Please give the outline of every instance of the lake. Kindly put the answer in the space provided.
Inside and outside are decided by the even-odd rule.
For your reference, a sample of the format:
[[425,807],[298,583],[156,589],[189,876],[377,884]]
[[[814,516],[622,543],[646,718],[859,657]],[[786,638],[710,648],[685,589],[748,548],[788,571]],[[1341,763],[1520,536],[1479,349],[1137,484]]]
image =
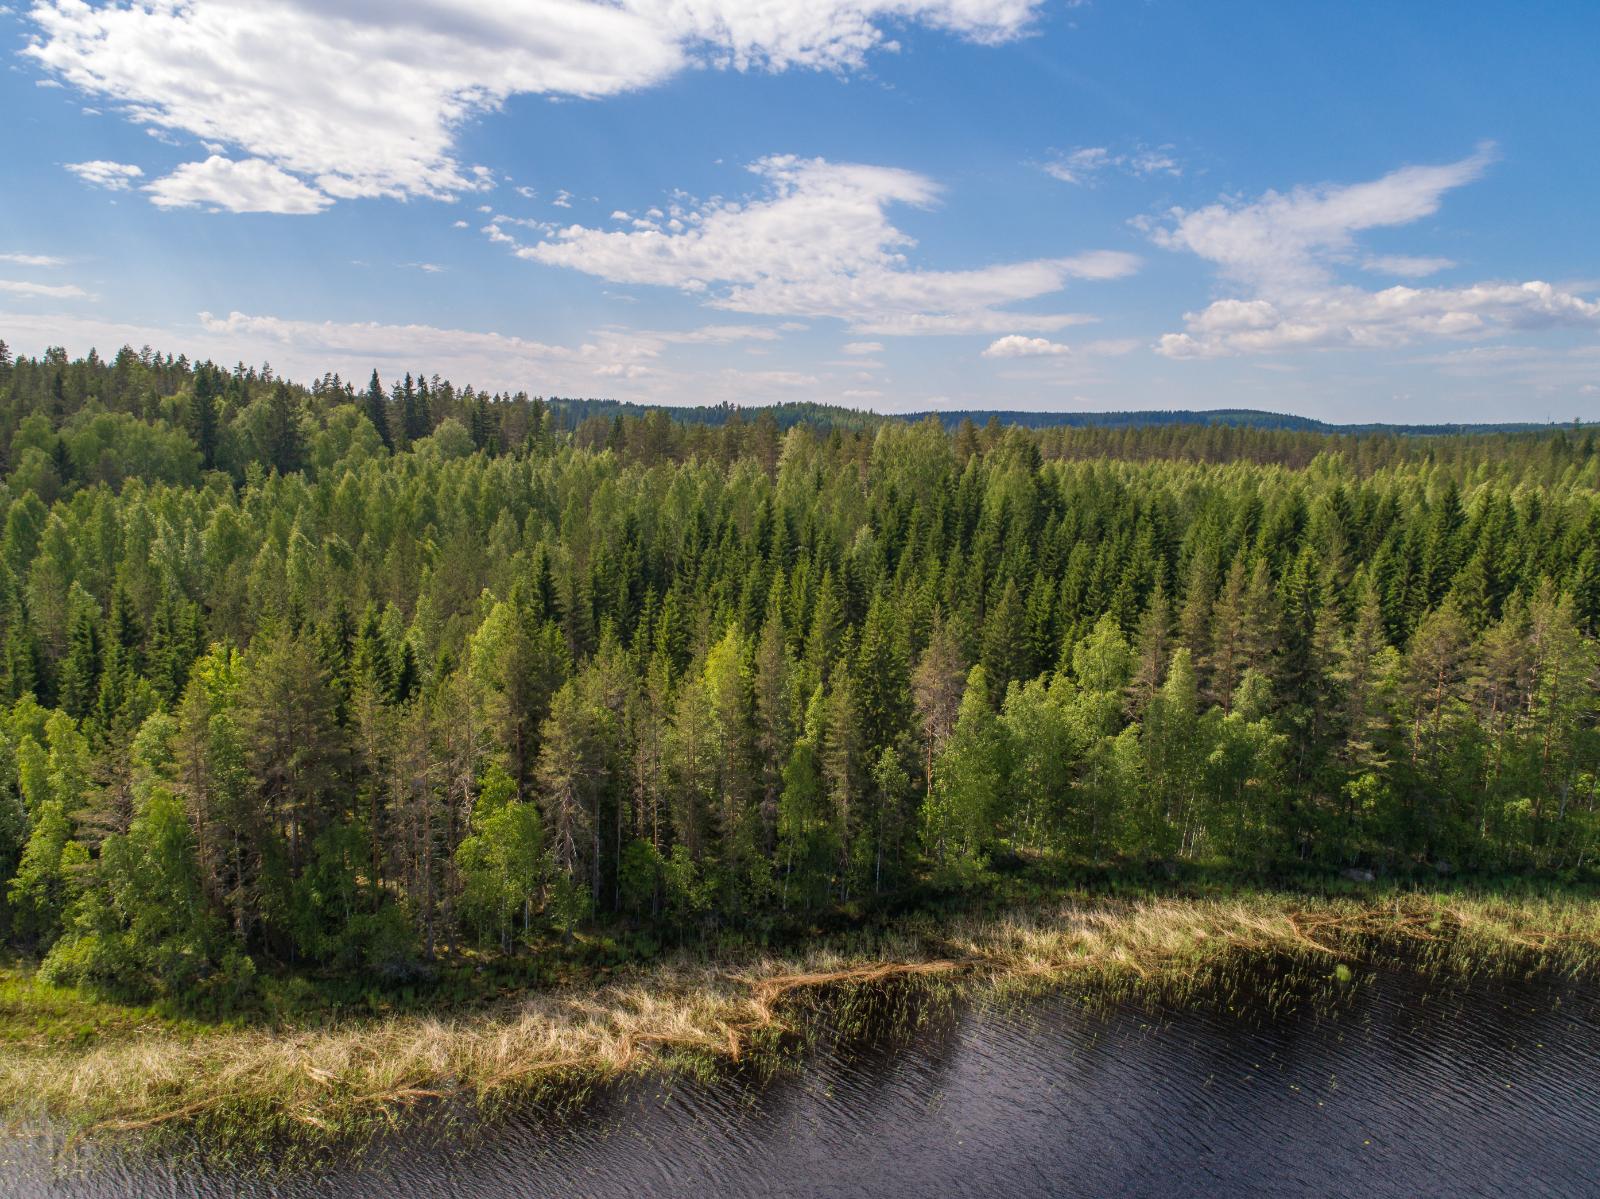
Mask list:
[[[421,1197],[624,1196],[1298,1196],[1593,1196],[1600,1187],[1600,988],[1593,982],[1445,980],[1383,968],[1336,989],[1336,1002],[1266,1002],[1248,995],[1178,1008],[1126,1003],[1089,1005],[1067,993],[1031,1000],[932,1002],[904,993],[878,995],[844,1032],[828,1023],[798,1067],[772,1075],[734,1067],[710,1077],[613,1085],[558,1114],[539,1108],[500,1118],[469,1137],[417,1128],[379,1143],[361,1162],[266,1177],[109,1157],[53,1164],[46,1139],[10,1144],[4,1192],[22,1199],[127,1196]],[[1268,991],[1274,966],[1260,965],[1257,992]]]

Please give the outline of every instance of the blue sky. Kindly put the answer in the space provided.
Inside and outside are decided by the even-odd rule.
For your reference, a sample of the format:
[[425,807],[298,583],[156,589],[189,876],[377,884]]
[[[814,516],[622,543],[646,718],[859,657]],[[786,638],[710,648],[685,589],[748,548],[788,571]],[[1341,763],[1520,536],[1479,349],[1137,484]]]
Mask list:
[[296,376],[427,370],[481,386],[670,403],[812,399],[888,411],[949,407],[1084,409],[1257,407],[1344,420],[1600,419],[1600,137],[1599,8],[1592,3],[1436,6],[1020,0],[422,0],[149,0],[137,6],[44,0],[0,9],[0,107],[9,134],[0,197],[0,336],[21,352],[137,344],[259,364]]

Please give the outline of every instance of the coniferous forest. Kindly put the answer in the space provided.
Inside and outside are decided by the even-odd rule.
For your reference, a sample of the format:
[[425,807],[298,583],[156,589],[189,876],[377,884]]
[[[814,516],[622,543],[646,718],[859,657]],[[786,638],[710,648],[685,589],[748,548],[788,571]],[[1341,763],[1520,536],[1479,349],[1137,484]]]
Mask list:
[[1082,428],[904,421],[833,409],[652,411],[459,390],[437,376],[296,385],[272,373],[124,349],[112,359],[14,358],[0,346],[0,935],[48,978],[136,996],[239,998],[269,969],[383,976],[461,952],[508,953],[601,925],[684,939],[789,928],[918,888],[971,888],[1019,857],[1096,865],[1218,863],[1248,875],[1280,871],[1592,875],[1600,832],[1600,453],[1587,428],[1427,437],[1174,423]]

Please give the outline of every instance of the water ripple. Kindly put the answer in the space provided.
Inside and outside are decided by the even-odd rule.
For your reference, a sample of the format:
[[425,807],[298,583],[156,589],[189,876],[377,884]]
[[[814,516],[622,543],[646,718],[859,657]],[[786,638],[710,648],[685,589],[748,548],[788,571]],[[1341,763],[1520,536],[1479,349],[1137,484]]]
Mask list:
[[[522,1112],[466,1144],[408,1134],[380,1147],[358,1167],[269,1179],[111,1159],[63,1172],[52,1166],[46,1139],[10,1142],[0,1163],[8,1193],[23,1199],[107,1199],[112,1196],[272,1196],[276,1199],[390,1199],[397,1196],[567,1197],[872,1196],[1321,1196],[1589,1196],[1600,1175],[1600,991],[1594,983],[1462,981],[1381,970],[1333,1006],[1254,1004],[1249,984],[1230,1003],[1151,1011],[1135,1006],[1092,1007],[1067,994],[1025,1003],[974,1002],[906,1024],[853,1014],[848,1033],[825,1035],[799,1071],[765,1079],[738,1068],[712,1080],[632,1083],[604,1090],[575,1113]],[[1264,965],[1254,990],[1268,993],[1272,966]]]

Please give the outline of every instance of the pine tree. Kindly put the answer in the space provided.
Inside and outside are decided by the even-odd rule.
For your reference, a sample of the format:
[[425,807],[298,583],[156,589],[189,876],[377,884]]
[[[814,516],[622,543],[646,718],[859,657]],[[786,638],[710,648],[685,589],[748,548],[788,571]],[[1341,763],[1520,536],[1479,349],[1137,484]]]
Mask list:
[[206,363],[195,369],[186,418],[187,429],[200,451],[202,468],[209,471],[215,467],[218,436],[217,387],[214,370]]
[[862,809],[867,788],[868,742],[861,711],[857,686],[850,672],[842,667],[833,671],[833,686],[827,697],[825,724],[819,753],[825,792],[831,809],[835,840],[839,849],[838,875],[842,882],[841,899],[848,899],[865,857],[858,839],[867,818]]
[[89,714],[99,691],[102,660],[101,632],[98,623],[98,613],[85,595],[75,606],[69,633],[67,653],[60,666],[58,687],[61,706],[71,715],[81,718]]
[[1014,581],[1008,579],[984,621],[982,661],[988,683],[995,695],[1003,696],[1008,683],[1023,676],[1029,657],[1028,634],[1024,604]]
[[1225,712],[1231,710],[1232,697],[1240,679],[1250,663],[1246,618],[1246,570],[1242,560],[1236,557],[1230,567],[1220,594],[1213,608],[1210,638],[1210,654],[1202,673],[1209,681],[1209,698],[1222,706]]
[[236,712],[238,730],[258,800],[284,841],[290,873],[296,876],[310,861],[313,842],[334,816],[348,764],[348,749],[336,718],[337,698],[313,646],[307,638],[278,633],[264,636],[245,658],[241,671]]
[[376,370],[374,370],[364,396],[364,412],[386,449],[393,450],[394,444],[390,429],[388,410],[389,404]]
[[1130,715],[1137,718],[1162,686],[1173,651],[1172,613],[1163,583],[1158,579],[1147,607],[1140,621],[1134,675],[1127,689]]
[[832,570],[824,569],[813,608],[809,634],[806,641],[804,667],[806,683],[811,686],[821,685],[825,687],[830,683],[830,671],[838,652],[843,615]]
[[795,737],[792,683],[793,669],[786,638],[783,611],[783,588],[780,574],[769,593],[765,618],[756,650],[753,683],[756,730],[756,750],[761,773],[762,820],[769,845],[777,827],[779,801],[784,785],[784,773],[791,754]]
[[270,390],[263,430],[263,454],[267,464],[283,475],[300,470],[303,464],[305,451],[298,406],[287,384],[281,381]]
[[414,389],[409,373],[406,377],[406,395],[407,401],[403,417],[407,443],[413,443],[431,434],[433,430],[433,417],[428,383],[419,376]]

